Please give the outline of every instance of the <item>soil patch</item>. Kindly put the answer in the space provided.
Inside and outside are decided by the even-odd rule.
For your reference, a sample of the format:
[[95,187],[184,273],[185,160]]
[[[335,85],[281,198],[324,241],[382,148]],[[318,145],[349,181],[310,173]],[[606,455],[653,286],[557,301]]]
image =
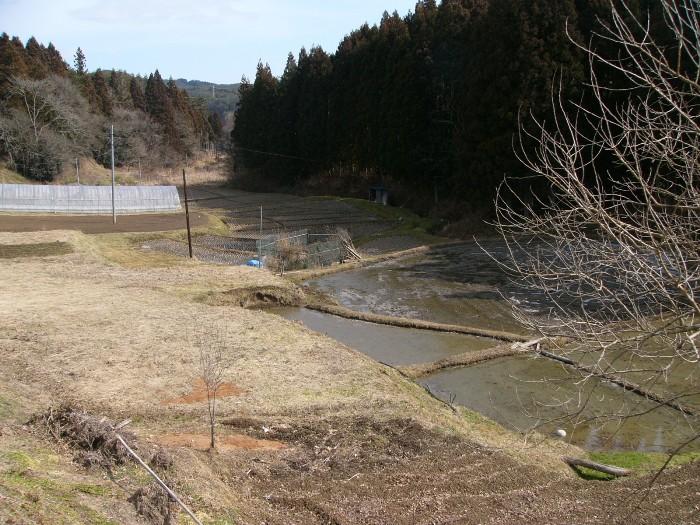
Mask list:
[[73,248],[69,243],[56,241],[57,242],[45,243],[0,245],[0,259],[4,259],[24,257],[42,257],[60,255],[65,255],[74,252]]
[[[216,437],[217,450],[266,450],[270,451],[281,450],[287,447],[285,443],[274,440],[258,439],[243,435],[228,435]],[[210,440],[210,436],[190,433],[179,433],[177,434],[169,434],[162,436],[158,439],[159,444],[168,447],[187,447],[199,450],[205,450],[209,448]]]
[[[607,483],[587,483],[582,480],[544,472],[533,465],[520,463],[502,451],[465,440],[446,429],[429,428],[412,418],[380,419],[361,417],[339,417],[274,424],[268,428],[267,436],[283,440],[293,445],[283,453],[253,458],[239,464],[231,463],[229,477],[241,480],[251,494],[257,495],[257,511],[275,524],[349,524],[358,525],[434,523],[484,524],[517,523],[632,523],[649,524],[666,522],[695,523],[697,519],[697,489],[689,484],[698,475],[699,463],[668,471],[659,477],[649,493],[649,478],[630,479]],[[224,423],[234,427],[246,427],[248,432],[260,432],[261,420],[233,418]]]
[[[147,232],[180,230],[186,228],[186,220],[185,213],[118,215],[115,224],[112,216],[98,215],[12,215],[1,214],[0,231],[9,232],[24,232],[54,230],[77,230],[87,234],[121,233],[128,232]],[[206,224],[208,220],[206,214],[190,212],[190,224],[192,228],[198,227]]]
[[[205,401],[207,400],[207,391],[205,382],[201,378],[192,383],[193,389],[190,394],[177,398],[163,400],[162,402],[166,404],[190,404]],[[219,387],[217,391],[216,397],[221,398],[239,395],[245,392],[246,390],[228,382],[224,382]]]

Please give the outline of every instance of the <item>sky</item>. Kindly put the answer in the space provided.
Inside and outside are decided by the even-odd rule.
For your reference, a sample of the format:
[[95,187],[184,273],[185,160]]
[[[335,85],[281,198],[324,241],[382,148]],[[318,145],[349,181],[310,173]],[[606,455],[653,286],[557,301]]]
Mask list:
[[258,62],[267,63],[276,77],[282,74],[290,51],[297,57],[302,47],[308,49],[318,44],[329,54],[334,53],[343,37],[367,22],[371,26],[380,22],[383,12],[397,12],[403,17],[415,10],[415,0],[78,0],[0,0],[0,31],[19,38],[25,43],[32,36],[46,46],[52,42],[69,66],[73,67],[76,50],[80,47],[86,58],[88,71],[115,69],[146,76],[158,69],[163,78],[199,80],[221,84],[238,83],[243,75],[253,81]]

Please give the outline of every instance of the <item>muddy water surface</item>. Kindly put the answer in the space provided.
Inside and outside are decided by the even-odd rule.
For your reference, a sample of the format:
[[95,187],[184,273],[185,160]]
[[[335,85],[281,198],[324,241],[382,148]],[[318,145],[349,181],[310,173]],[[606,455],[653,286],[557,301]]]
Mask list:
[[[587,388],[581,392],[569,375],[571,371],[546,358],[512,357],[437,373],[420,382],[438,396],[459,403],[494,419],[504,425],[524,431],[536,427],[547,433],[559,428],[566,430],[568,441],[592,449],[655,451],[668,451],[686,440],[692,429],[676,410],[656,408],[642,398],[603,381],[591,380]],[[355,310],[505,331],[524,334],[523,329],[512,318],[510,309],[503,296],[514,298],[533,313],[544,312],[546,306],[536,298],[520,295],[518,290],[509,286],[507,278],[492,258],[474,242],[310,281],[306,284],[332,295],[344,305]],[[289,309],[283,313],[287,317],[301,321],[314,331],[324,333],[382,362],[395,366],[429,362],[459,353],[495,346],[498,342],[466,336],[397,328],[346,320],[306,310]],[[603,425],[592,417],[605,413],[621,415],[645,413],[619,428],[615,418]],[[496,259],[506,260],[505,247],[498,240],[481,244]],[[563,417],[572,413],[579,414],[573,419]]]
[[300,321],[311,330],[325,334],[367,355],[380,362],[393,366],[401,366],[434,361],[473,350],[488,348],[493,346],[493,340],[456,334],[394,327],[341,318],[309,310],[294,308],[285,308],[276,310],[286,318]]
[[[508,289],[508,280],[498,266],[476,243],[470,243],[375,265],[355,271],[347,272],[308,281],[308,285],[335,296],[343,305],[355,310],[431,321],[449,324],[458,324],[497,330],[522,332],[522,328],[514,322],[508,305],[501,296],[500,290],[513,296],[516,292]],[[484,245],[495,257],[505,258],[503,243],[489,242]]]

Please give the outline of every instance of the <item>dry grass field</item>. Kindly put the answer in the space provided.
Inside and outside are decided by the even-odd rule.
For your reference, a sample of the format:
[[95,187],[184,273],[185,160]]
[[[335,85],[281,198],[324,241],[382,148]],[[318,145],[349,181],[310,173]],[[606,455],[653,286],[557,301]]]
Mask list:
[[[67,414],[110,433],[118,421],[132,420],[122,431],[204,524],[434,524],[463,523],[697,523],[700,519],[699,467],[697,463],[664,472],[649,491],[649,477],[590,483],[575,477],[561,459],[564,454],[583,456],[584,452],[552,439],[534,447],[482,416],[446,406],[400,374],[339,343],[262,309],[266,304],[303,304],[305,292],[290,280],[250,267],[209,264],[142,249],[144,242],[162,234],[144,233],[91,235],[71,230],[0,232],[0,524],[99,524],[194,523],[159,493],[150,477],[135,462],[122,460],[98,439],[78,441],[76,429],[58,416]],[[208,451],[207,403],[201,391],[199,354],[194,335],[203,329],[218,336],[211,344],[224,348],[228,367],[225,387],[218,399],[217,449]],[[182,238],[182,231],[161,235]]]

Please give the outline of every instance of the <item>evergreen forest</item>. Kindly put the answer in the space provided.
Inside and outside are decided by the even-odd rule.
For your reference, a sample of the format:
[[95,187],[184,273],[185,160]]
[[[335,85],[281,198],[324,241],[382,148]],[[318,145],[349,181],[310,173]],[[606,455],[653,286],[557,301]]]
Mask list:
[[[552,123],[552,100],[572,100],[585,108],[590,71],[588,57],[575,43],[595,46],[598,53],[615,52],[615,43],[598,37],[610,17],[610,0],[442,0],[421,0],[407,16],[385,12],[377,26],[362,25],[345,36],[332,54],[317,46],[289,56],[283,73],[277,78],[262,61],[253,80],[243,77],[232,137],[230,177],[236,184],[253,190],[288,191],[309,194],[336,194],[366,198],[371,185],[387,186],[392,204],[452,221],[467,217],[489,217],[498,185],[507,177],[521,198],[543,198],[549,191],[542,181],[529,175],[516,155],[520,147],[528,148],[527,134],[521,147],[519,130],[537,122]],[[663,32],[664,23],[659,3],[652,0],[629,0],[625,2],[640,20],[651,21],[653,32]],[[616,87],[610,98],[632,96],[625,89],[623,75],[601,71],[600,81]]]
[[52,182],[67,163],[73,163],[80,158],[92,158],[106,166],[111,164],[111,129],[114,125],[115,165],[134,167],[137,163],[147,170],[182,164],[186,157],[211,146],[224,134],[221,115],[211,112],[202,98],[192,97],[173,80],[164,81],[158,70],[144,78],[121,71],[87,71],[87,59],[79,47],[71,68],[52,44],[45,46],[32,37],[24,44],[19,38],[3,33],[0,37],[0,156],[25,177],[40,182]]

